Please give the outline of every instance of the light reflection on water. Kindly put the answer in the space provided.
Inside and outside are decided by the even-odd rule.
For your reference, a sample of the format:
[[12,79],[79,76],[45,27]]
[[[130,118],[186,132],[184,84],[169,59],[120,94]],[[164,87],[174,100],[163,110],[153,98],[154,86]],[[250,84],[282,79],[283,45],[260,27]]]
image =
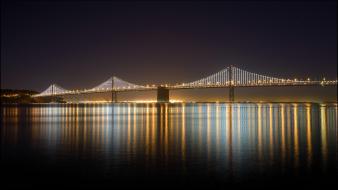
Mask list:
[[[1,146],[4,150],[1,159],[5,161],[11,159],[11,152],[15,151],[6,147],[19,144],[27,151],[36,150],[55,162],[67,159],[76,155],[81,157],[77,160],[99,162],[100,170],[96,171],[105,177],[118,174],[121,168],[146,174],[169,173],[175,170],[175,175],[185,176],[195,172],[212,174],[221,179],[241,180],[251,175],[259,175],[267,172],[282,173],[292,171],[296,176],[299,172],[310,171],[320,168],[324,173],[328,170],[337,168],[337,106],[333,105],[272,103],[264,104],[182,103],[176,104],[122,104],[85,104],[63,105],[39,105],[19,107],[9,106],[2,108]],[[131,169],[136,165],[137,169]]]

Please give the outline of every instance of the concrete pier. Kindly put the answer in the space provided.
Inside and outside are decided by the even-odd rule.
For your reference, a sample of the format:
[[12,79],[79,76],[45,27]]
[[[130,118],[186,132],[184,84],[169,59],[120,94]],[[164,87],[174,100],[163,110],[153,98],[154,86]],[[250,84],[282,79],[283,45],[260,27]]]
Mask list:
[[116,91],[112,91],[112,102],[115,103],[117,102],[117,92]]
[[165,87],[158,87],[157,90],[157,102],[169,102],[170,98],[169,100],[169,89]]
[[235,91],[234,93],[235,90],[233,86],[232,85],[229,89],[229,102],[234,102],[235,100]]

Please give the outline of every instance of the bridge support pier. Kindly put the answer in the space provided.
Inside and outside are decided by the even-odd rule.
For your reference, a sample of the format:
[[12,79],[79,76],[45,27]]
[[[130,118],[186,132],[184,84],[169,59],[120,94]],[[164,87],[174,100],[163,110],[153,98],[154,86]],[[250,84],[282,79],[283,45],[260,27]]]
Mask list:
[[157,102],[169,102],[169,89],[164,87],[158,87],[157,90]]
[[56,103],[57,101],[57,100],[56,96],[51,96],[50,101],[52,103]]
[[229,89],[229,102],[234,102],[235,100],[235,96],[234,92],[235,90],[233,86],[232,85]]
[[117,92],[116,91],[112,91],[112,102],[115,103],[117,102]]

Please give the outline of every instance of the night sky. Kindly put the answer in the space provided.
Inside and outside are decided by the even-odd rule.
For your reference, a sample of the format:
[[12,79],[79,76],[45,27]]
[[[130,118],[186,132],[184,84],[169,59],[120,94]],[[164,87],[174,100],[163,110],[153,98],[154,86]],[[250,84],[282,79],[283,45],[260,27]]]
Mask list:
[[27,2],[3,1],[1,14],[1,88],[26,89],[42,91],[52,83],[56,83],[67,89],[93,87],[114,75],[131,82],[139,84],[155,84],[193,81],[223,69],[231,64],[249,71],[283,78],[320,78],[324,76],[336,80],[337,62],[337,5],[336,1],[326,2],[271,3],[267,2],[252,3],[246,2],[235,3],[177,2],[156,3],[150,2],[99,2]]

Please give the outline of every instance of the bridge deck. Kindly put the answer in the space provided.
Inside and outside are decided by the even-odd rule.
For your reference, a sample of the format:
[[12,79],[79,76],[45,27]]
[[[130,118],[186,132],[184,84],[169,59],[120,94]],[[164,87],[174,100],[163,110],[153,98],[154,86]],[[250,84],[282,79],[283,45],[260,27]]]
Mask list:
[[[228,88],[232,87],[237,88],[247,88],[252,87],[250,88],[259,87],[287,87],[314,86],[336,86],[338,82],[331,82],[333,81],[325,82],[325,83],[317,81],[318,82],[314,82],[308,83],[309,82],[304,82],[277,84],[248,84],[220,85],[209,85],[197,86],[199,85],[193,86],[165,86],[166,89],[173,90],[194,89],[218,88]],[[149,87],[135,88],[113,89],[90,90],[86,90],[70,91],[61,93],[49,94],[44,95],[40,96],[36,95],[32,97],[41,97],[56,96],[73,95],[86,94],[97,93],[118,92],[129,92],[144,91],[148,91],[157,90],[158,86],[154,87]]]

